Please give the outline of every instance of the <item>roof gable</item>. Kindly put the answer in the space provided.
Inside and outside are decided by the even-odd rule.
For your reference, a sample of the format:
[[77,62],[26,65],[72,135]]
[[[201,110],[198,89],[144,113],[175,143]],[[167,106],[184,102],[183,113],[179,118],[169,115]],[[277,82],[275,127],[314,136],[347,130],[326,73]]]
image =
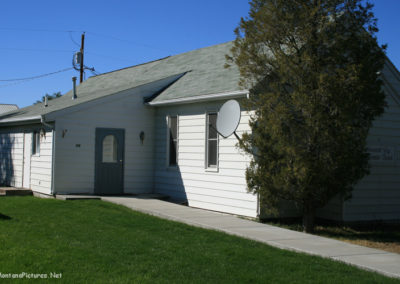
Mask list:
[[157,93],[153,94],[152,101],[157,102],[179,98],[184,98],[226,92],[234,91],[239,89],[238,84],[240,75],[236,66],[233,66],[228,69],[224,68],[225,62],[225,55],[229,53],[233,43],[231,42],[221,44],[196,50],[131,67],[107,73],[92,77],[77,86],[77,93],[78,99],[72,101],[72,90],[60,97],[49,101],[47,107],[43,107],[43,103],[34,105],[9,113],[5,116],[0,115],[0,120],[13,118],[18,119],[28,118],[34,116],[40,116],[74,106],[81,103],[116,94],[124,90],[136,87],[180,74],[184,74]]

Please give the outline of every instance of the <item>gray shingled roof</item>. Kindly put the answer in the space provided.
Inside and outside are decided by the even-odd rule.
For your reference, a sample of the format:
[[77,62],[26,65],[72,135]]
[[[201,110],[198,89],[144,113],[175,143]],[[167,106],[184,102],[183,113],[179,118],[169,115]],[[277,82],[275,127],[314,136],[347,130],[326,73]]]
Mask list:
[[0,119],[22,119],[45,114],[60,110],[74,105],[93,100],[110,95],[132,88],[166,78],[179,74],[184,74],[184,75],[154,98],[152,102],[159,102],[173,99],[190,97],[234,91],[238,90],[239,72],[235,65],[227,69],[224,66],[226,62],[225,55],[229,53],[233,43],[231,42],[221,44],[196,50],[131,67],[107,73],[92,77],[77,86],[78,100],[71,100],[72,90],[61,97],[49,101],[48,107],[44,108],[42,104],[33,105],[4,115],[0,115]]
[[18,109],[18,106],[14,104],[0,104],[0,114],[1,114],[12,111]]

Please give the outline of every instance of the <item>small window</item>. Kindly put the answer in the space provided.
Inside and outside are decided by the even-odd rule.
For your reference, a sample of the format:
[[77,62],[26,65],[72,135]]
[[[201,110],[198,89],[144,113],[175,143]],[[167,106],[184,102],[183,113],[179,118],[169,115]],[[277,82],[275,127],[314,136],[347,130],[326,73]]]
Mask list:
[[116,163],[117,161],[117,142],[114,136],[115,135],[106,135],[108,136],[104,137],[102,145],[102,162],[105,163]]
[[176,116],[170,116],[168,120],[168,165],[171,166],[176,166],[178,158],[177,159],[178,153],[178,117]]
[[32,155],[39,155],[40,153],[40,133],[38,131],[34,131],[32,137]]
[[217,113],[209,113],[208,112],[206,120],[207,118],[206,141],[206,168],[217,168],[218,164],[218,134],[216,130],[216,127]]

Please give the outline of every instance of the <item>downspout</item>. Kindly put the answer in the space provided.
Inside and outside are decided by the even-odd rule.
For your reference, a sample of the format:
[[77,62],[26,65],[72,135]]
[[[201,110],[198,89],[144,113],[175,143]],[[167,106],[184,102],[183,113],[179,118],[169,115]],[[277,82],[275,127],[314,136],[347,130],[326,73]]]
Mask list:
[[45,126],[51,129],[53,133],[52,134],[52,156],[51,175],[51,189],[50,194],[54,196],[55,196],[55,183],[54,179],[55,175],[55,138],[56,134],[55,125],[52,125],[45,122],[45,118],[43,114],[41,117],[41,123]]
[[45,122],[45,118],[43,114],[40,119],[41,119],[41,124],[42,124],[48,128],[50,128],[52,131],[54,128],[54,126]]

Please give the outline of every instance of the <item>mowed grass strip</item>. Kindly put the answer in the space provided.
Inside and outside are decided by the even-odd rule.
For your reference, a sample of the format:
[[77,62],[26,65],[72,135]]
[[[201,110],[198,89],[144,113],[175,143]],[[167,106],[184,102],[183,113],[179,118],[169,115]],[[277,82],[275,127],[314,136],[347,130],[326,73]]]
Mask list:
[[30,197],[0,197],[0,273],[51,273],[62,273],[61,283],[130,283],[134,282],[149,283],[303,283],[400,283],[397,280],[340,263],[318,257],[281,250],[256,242],[214,231],[202,229],[175,222],[165,220],[136,212],[124,207],[96,200],[80,201],[63,201]]

